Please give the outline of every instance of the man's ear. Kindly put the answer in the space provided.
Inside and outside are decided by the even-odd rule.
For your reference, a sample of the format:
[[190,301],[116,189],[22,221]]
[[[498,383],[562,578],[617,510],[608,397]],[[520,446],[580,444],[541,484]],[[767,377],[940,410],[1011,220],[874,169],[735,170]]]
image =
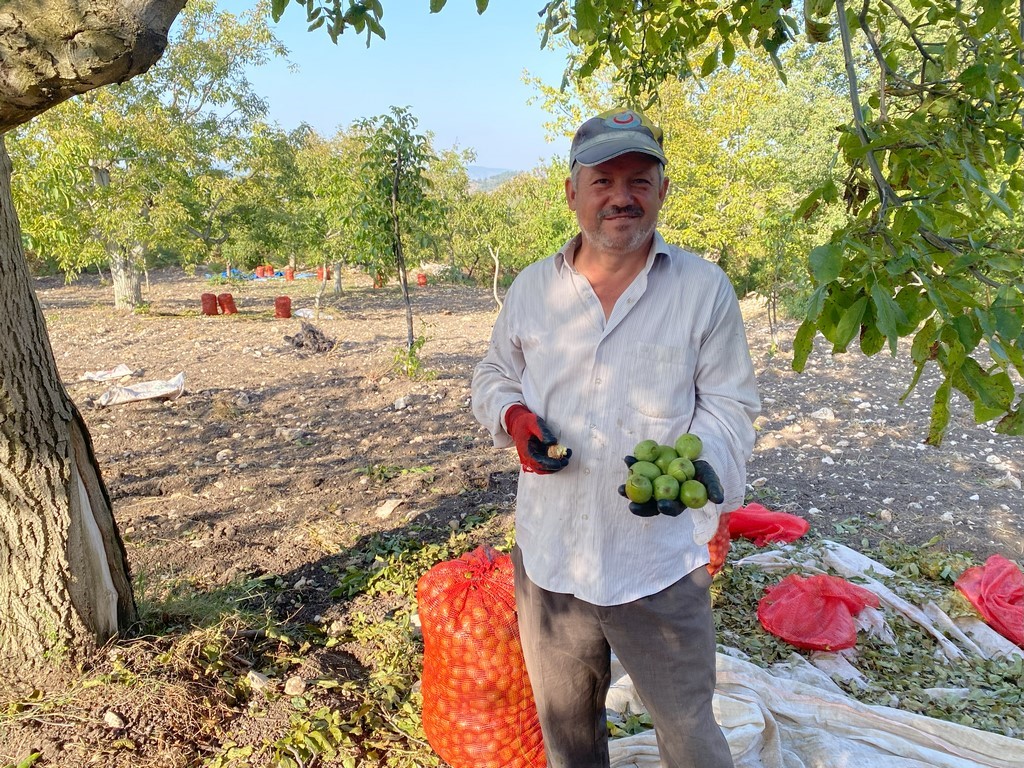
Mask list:
[[566,199],[568,207],[572,211],[576,211],[576,205],[575,201],[576,193],[575,189],[573,185],[571,176],[566,178],[564,183]]

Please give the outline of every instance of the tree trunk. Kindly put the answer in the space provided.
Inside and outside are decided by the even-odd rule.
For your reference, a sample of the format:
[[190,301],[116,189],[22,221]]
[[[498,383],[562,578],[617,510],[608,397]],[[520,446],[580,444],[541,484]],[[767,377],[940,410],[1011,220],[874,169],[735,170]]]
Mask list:
[[342,293],[342,281],[341,272],[342,264],[339,260],[333,263],[334,275],[334,292],[335,296],[340,296]]
[[393,254],[395,258],[403,299],[405,305],[407,326],[407,351],[412,352],[414,345],[414,337],[413,316],[408,286],[408,278],[401,238],[401,230],[398,205],[399,184],[402,166],[402,158],[400,153],[394,165],[394,171],[391,202],[392,240]]
[[5,308],[0,315],[0,520],[0,676],[21,677],[46,664],[71,663],[135,622],[137,617],[124,546],[119,535],[86,427],[60,380],[41,309],[33,292],[10,190],[11,164],[0,136],[0,300]]
[[114,294],[114,306],[118,309],[134,309],[142,303],[141,279],[133,253],[127,249],[115,245],[108,249],[110,260],[110,268]]
[[500,264],[499,255],[500,249],[496,249],[488,246],[488,250],[494,262],[494,270],[492,282],[492,287],[493,295],[498,307],[499,312],[502,308],[503,304],[498,292],[498,287],[500,275]]

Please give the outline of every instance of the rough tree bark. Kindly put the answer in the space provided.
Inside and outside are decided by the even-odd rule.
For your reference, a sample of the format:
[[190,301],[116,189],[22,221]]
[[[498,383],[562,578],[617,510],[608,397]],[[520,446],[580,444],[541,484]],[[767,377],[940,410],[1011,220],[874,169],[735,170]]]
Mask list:
[[0,3],[0,303],[4,308],[0,315],[0,674],[7,679],[26,676],[41,665],[73,662],[106,639],[126,630],[137,619],[126,557],[86,427],[60,381],[40,306],[33,292],[10,191],[11,163],[2,143],[2,134],[71,96],[145,72],[163,53],[171,24],[186,0],[20,0]]
[[0,4],[0,134],[5,132],[73,96],[107,84],[123,82],[148,70],[159,58],[166,46],[168,29],[185,4],[185,0],[20,0]]

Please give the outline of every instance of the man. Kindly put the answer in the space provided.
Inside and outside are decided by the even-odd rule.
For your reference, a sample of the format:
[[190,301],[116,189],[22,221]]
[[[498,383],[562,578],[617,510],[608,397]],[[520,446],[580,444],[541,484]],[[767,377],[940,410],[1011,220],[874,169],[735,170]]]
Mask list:
[[[718,515],[741,505],[759,401],[740,312],[732,286],[718,266],[666,243],[655,228],[668,188],[661,131],[639,112],[619,109],[583,122],[572,141],[566,197],[582,231],[557,253],[526,268],[513,283],[495,325],[488,353],[473,373],[473,414],[491,431],[496,447],[516,446],[522,465],[517,493],[515,567],[517,609],[525,658],[539,713],[549,768],[608,767],[605,697],[610,683],[610,650],[619,658],[650,713],[665,768],[727,768],[733,765],[726,740],[713,717],[711,704],[715,683],[715,637],[710,605],[707,542],[716,530]],[[712,489],[721,481],[717,502],[676,515],[626,502],[616,491],[626,473],[622,458],[643,438],[669,444],[688,431],[703,439],[704,478]],[[565,456],[546,450],[557,443],[571,450]]]

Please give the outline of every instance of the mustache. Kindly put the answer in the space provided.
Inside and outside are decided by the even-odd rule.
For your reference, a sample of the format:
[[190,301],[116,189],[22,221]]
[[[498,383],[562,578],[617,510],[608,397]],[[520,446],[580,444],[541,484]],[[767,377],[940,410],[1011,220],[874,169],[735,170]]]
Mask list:
[[610,206],[598,212],[598,218],[603,219],[612,216],[617,216],[626,215],[634,217],[641,217],[645,214],[643,208],[637,205],[628,205],[626,206]]

